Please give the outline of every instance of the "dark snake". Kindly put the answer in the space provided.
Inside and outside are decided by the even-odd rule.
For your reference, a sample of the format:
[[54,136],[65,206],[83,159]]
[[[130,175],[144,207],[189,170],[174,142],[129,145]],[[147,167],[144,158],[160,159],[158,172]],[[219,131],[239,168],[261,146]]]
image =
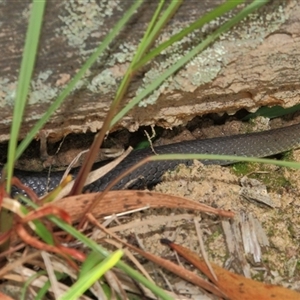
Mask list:
[[[251,157],[265,157],[281,153],[295,148],[300,147],[300,124],[290,126],[261,132],[244,134],[199,140],[195,140],[187,141],[161,146],[154,147],[156,154],[214,154],[233,155]],[[112,189],[117,190],[126,187],[126,189],[139,189],[155,185],[160,182],[163,174],[168,170],[172,170],[180,164],[184,164],[188,166],[194,163],[190,160],[186,159],[184,160],[175,160],[153,161],[147,163],[134,171],[116,184]],[[20,179],[24,184],[28,186],[39,196],[56,187],[60,182],[63,172],[52,172],[48,183],[48,173],[39,172],[15,171],[14,175]],[[101,191],[114,179],[127,169],[146,157],[154,154],[151,149],[134,150],[118,165],[111,171],[104,176],[88,186],[87,189],[90,192],[97,192]],[[205,164],[212,164],[225,165],[233,162],[218,160],[202,161]],[[94,165],[95,168],[104,163],[100,163]],[[73,171],[74,177],[78,170]]]

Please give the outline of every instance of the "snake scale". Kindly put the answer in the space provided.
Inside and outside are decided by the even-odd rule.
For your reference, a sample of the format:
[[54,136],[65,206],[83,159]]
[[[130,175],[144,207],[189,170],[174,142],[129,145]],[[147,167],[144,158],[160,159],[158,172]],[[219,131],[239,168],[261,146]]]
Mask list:
[[[300,124],[280,128],[267,131],[200,140],[194,140],[181,142],[162,146],[154,147],[156,154],[184,154],[213,154],[234,155],[252,157],[264,157],[281,153],[295,148],[300,147]],[[126,184],[132,183],[125,188],[135,189],[139,189],[155,185],[159,182],[164,172],[174,169],[178,164],[192,165],[192,160],[167,160],[163,161],[152,161],[142,166],[120,181],[113,189],[122,189]],[[37,195],[41,196],[49,190],[51,190],[59,184],[63,172],[52,172],[48,183],[48,173],[38,172],[31,172],[15,170],[15,175],[26,185],[35,191]],[[125,170],[146,157],[153,154],[151,149],[134,150],[116,167],[102,178],[89,185],[87,188],[90,192],[97,192],[102,190],[115,178]],[[231,163],[227,161],[201,161],[205,164],[216,164],[223,165]],[[75,176],[78,170],[74,169],[73,173]],[[99,163],[94,165],[94,168],[98,167]]]

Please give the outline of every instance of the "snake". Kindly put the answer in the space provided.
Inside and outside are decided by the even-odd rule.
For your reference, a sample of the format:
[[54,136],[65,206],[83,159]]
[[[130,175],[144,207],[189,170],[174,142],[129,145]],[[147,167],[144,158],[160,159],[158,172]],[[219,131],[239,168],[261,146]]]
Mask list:
[[[219,137],[215,138],[201,139],[186,141],[154,147],[155,154],[207,154],[230,155],[249,157],[267,157],[300,147],[300,124],[296,124],[281,128],[258,132]],[[178,160],[172,160],[150,161],[138,168],[122,179],[112,188],[113,190],[128,189],[141,189],[153,186],[160,182],[163,174],[169,170],[174,170],[180,163],[188,166],[192,165],[193,161],[189,159],[180,159]],[[53,190],[60,182],[63,172],[59,171],[52,172],[49,177],[48,172],[35,172],[15,170],[14,174],[27,186],[31,188],[38,196],[42,196],[49,191]],[[99,192],[104,190],[112,180],[119,176],[124,171],[143,159],[154,154],[152,149],[148,149],[134,150],[122,161],[113,169],[104,176],[86,187],[89,192]],[[203,160],[202,163],[206,165],[210,164],[227,165],[234,162],[221,160]],[[71,174],[75,177],[79,169],[74,169]],[[103,162],[95,164],[93,168],[97,168],[103,164]]]

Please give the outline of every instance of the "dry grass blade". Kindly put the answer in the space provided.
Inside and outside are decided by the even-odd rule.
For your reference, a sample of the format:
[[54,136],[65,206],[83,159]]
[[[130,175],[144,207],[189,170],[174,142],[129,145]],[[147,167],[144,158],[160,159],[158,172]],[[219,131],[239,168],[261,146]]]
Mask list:
[[[8,264],[4,267],[1,268],[0,273],[0,278],[3,278],[4,275],[11,271],[15,268],[22,265],[23,264],[36,258],[40,256],[40,252],[39,251],[35,251],[34,253],[24,256],[18,259],[17,259],[9,264]],[[1,297],[0,299],[2,299]]]
[[[31,277],[36,275],[36,273],[34,270],[24,267],[20,266],[14,270],[14,273],[5,275],[3,279],[10,280],[15,283],[17,282],[22,283],[23,283]],[[31,286],[35,287],[36,288],[43,288],[43,287],[49,280],[48,276],[46,276],[42,275],[35,279],[31,282]],[[69,291],[70,287],[59,282],[58,284],[60,291],[64,292]],[[84,295],[83,295],[78,299],[87,300],[91,300],[91,298]],[[52,286],[51,288],[50,286],[49,291],[49,292],[53,292]]]
[[[132,150],[131,146],[123,153],[117,158],[100,168],[96,170],[90,172],[86,179],[85,186],[97,180],[102,177],[110,171],[115,167],[124,159],[129,155]],[[60,199],[69,194],[75,182],[75,180],[73,180],[66,185],[63,190],[59,193],[55,199]]]

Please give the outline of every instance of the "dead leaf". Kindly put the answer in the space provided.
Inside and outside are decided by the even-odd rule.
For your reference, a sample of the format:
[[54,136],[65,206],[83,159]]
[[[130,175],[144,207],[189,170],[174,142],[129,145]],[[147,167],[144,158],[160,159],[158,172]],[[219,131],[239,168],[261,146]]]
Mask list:
[[197,254],[182,246],[171,242],[167,240],[163,240],[162,242],[168,245],[205,274],[218,288],[232,300],[254,300],[252,299],[261,300],[295,300],[300,299],[300,293],[283,287],[267,284],[250,279],[244,277],[226,270],[213,263],[210,263],[218,279],[217,282],[213,277],[203,259],[199,258]]
[[[96,217],[101,217],[139,208],[147,206],[154,208],[166,207],[169,208],[178,208],[189,209],[195,211],[199,211],[207,213],[215,214],[220,216],[232,218],[235,214],[233,212],[225,211],[220,209],[216,209],[206,205],[181,197],[146,191],[123,190],[121,191],[110,191],[99,201],[97,206],[93,209],[92,214]],[[73,196],[61,199],[51,204],[64,209],[71,217],[72,222],[77,222],[82,219],[82,212],[93,202],[97,200],[101,195],[101,193],[93,193],[91,194],[85,194]]]
[[0,299],[3,300],[13,300],[13,298],[9,297],[11,296],[6,295],[1,292],[0,293]]

